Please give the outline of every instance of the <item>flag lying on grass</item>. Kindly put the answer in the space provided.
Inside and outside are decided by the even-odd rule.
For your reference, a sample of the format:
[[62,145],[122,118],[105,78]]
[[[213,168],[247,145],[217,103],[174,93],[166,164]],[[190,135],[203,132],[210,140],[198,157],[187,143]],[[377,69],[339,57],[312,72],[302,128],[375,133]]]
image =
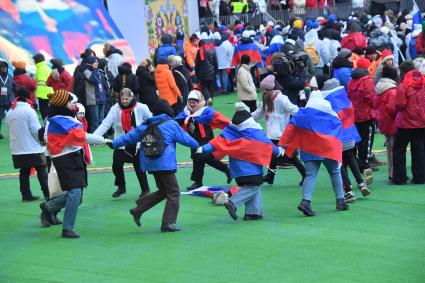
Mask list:
[[234,194],[240,189],[238,186],[230,187],[217,187],[203,186],[198,188],[191,191],[185,192],[181,192],[182,195],[193,195],[211,198],[213,198],[214,194],[215,194],[221,191],[226,192],[230,196]]

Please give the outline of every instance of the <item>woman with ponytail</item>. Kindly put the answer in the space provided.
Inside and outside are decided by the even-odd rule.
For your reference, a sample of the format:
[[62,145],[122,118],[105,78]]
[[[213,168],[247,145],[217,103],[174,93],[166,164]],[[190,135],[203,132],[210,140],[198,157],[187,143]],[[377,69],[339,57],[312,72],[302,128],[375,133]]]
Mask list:
[[[295,114],[298,110],[298,106],[292,104],[287,96],[281,93],[281,91],[276,89],[275,76],[273,75],[269,75],[261,81],[260,86],[263,91],[263,101],[257,109],[256,111],[251,114],[254,119],[258,120],[264,117],[266,121],[267,137],[276,145],[287,126],[291,116]],[[276,171],[276,167],[279,160],[275,157],[272,157],[267,174],[262,181],[273,184]],[[297,156],[290,157],[286,156],[278,157],[285,159],[294,165],[298,170],[302,176],[303,181],[305,174],[305,168]]]

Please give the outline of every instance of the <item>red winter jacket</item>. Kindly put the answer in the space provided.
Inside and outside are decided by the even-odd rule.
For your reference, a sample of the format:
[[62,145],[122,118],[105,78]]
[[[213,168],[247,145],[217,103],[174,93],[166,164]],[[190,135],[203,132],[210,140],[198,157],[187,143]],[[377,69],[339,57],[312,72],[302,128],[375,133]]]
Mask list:
[[347,88],[348,96],[352,103],[354,108],[355,119],[355,123],[370,120],[375,118],[373,107],[373,103],[375,95],[375,84],[373,78],[369,74],[367,69],[358,68],[353,70],[352,75],[352,79],[349,83]]
[[398,112],[396,118],[396,127],[405,129],[420,128],[425,128],[425,77],[417,70],[412,70],[405,75],[402,83],[398,86],[395,103],[395,107]]
[[376,95],[374,100],[374,104],[376,119],[378,123],[378,127],[381,133],[387,135],[392,135],[396,133],[397,128],[395,124],[396,109],[395,108],[395,101],[397,93],[397,86],[396,82],[388,78],[381,78],[376,87]]
[[30,99],[35,105],[36,101],[34,93],[36,89],[36,81],[29,76],[25,73],[21,73],[23,74],[16,75],[14,76],[14,80],[17,86],[20,87],[25,87],[30,93]]
[[415,43],[416,51],[417,55],[424,54],[425,54],[425,39],[423,35],[423,32],[421,32],[416,38],[416,45]]
[[366,47],[367,49],[367,41],[366,37],[361,33],[363,32],[351,32],[346,36],[341,39],[341,47],[344,48],[350,49],[352,51],[357,47],[365,49]]
[[71,77],[69,73],[65,70],[64,70],[60,73],[59,78],[59,80],[55,80],[53,77],[52,73],[51,73],[46,82],[47,85],[51,87],[56,91],[57,90],[63,89],[64,90],[70,91],[69,86],[70,88],[71,78]]

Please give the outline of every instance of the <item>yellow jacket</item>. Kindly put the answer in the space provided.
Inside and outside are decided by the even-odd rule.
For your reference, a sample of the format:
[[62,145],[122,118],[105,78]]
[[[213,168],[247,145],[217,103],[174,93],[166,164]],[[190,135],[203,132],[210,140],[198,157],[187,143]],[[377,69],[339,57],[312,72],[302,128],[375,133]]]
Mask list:
[[47,95],[53,92],[52,88],[46,85],[46,82],[52,71],[45,61],[43,61],[36,64],[36,82],[37,86],[36,91],[36,97],[42,99],[48,99]]

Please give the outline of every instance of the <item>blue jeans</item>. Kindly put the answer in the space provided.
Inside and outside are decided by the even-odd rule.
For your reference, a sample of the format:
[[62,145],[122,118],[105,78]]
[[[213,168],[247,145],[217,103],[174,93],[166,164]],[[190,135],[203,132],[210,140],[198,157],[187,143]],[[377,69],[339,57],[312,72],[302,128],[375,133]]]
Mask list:
[[74,226],[79,205],[80,205],[82,190],[81,188],[75,188],[68,191],[64,194],[58,197],[52,199],[47,202],[46,205],[47,210],[53,213],[57,213],[63,208],[65,208],[64,216],[62,226],[63,229],[67,229],[71,230]]
[[321,163],[323,163],[325,166],[331,179],[333,189],[335,193],[337,199],[344,199],[344,194],[342,184],[342,180],[340,170],[340,166],[337,161],[329,159],[323,159],[325,160],[320,160],[304,161],[305,166],[306,170],[306,175],[303,184],[303,199],[311,201],[313,192],[314,190],[314,186]]
[[89,105],[91,106],[86,106],[86,114],[88,114],[88,122],[89,126],[88,127],[88,131],[89,133],[93,133],[97,128],[100,124],[101,120],[103,120],[104,114],[104,105]]
[[226,69],[219,69],[218,72],[218,76],[220,81],[221,87],[222,92],[227,92],[229,89],[229,79],[228,75],[226,71]]
[[261,190],[259,186],[245,185],[238,190],[236,194],[232,195],[232,196],[229,200],[237,207],[241,206],[241,205],[245,204],[245,214],[263,215],[263,210],[262,195]]

